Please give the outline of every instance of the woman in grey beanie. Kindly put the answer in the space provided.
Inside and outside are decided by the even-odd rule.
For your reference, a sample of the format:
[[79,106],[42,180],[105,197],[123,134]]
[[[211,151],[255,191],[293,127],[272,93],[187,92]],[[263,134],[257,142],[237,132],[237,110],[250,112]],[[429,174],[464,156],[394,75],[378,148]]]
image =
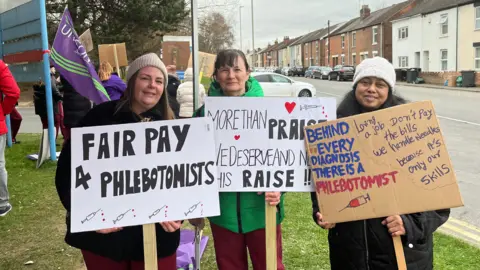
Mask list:
[[[156,54],[150,53],[140,57],[131,63],[127,73],[127,87],[121,99],[103,103],[91,109],[83,119],[79,122],[78,127],[84,127],[125,124],[149,121],[172,120],[174,116],[169,106],[166,91],[168,77],[165,66]],[[71,161],[71,153],[70,140],[67,140],[59,159],[56,174],[56,186],[59,197],[67,212],[67,230],[65,241],[70,245],[81,250],[88,270],[113,269],[144,269],[143,235],[142,226],[134,226],[122,228],[114,228],[96,231],[76,233],[70,233],[70,219]],[[179,245],[181,221],[156,223],[156,236],[158,265],[159,269],[176,270],[176,251]]]
[[[408,270],[426,269],[425,270],[433,269],[433,234],[435,230],[447,221],[450,213],[449,209],[394,216],[334,224],[329,223],[324,221],[319,209],[316,194],[312,193],[313,220],[324,229],[329,229],[330,263],[333,270],[367,269],[374,270],[379,269],[384,270],[397,269],[397,265],[392,236],[400,236],[402,240]],[[337,117],[341,118],[391,107],[407,103],[404,99],[395,94],[395,72],[393,66],[384,58],[376,57],[362,61],[357,67],[354,78],[353,89],[347,93],[337,109]]]

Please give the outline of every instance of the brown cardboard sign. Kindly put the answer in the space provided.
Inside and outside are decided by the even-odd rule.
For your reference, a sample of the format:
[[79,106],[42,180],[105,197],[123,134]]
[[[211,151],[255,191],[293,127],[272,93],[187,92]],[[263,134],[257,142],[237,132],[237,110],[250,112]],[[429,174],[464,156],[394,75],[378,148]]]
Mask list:
[[93,50],[93,43],[92,36],[90,30],[91,29],[87,29],[79,38],[83,46],[84,46],[87,53]]
[[[198,52],[199,66],[199,72],[203,72],[203,77],[211,77],[214,71],[214,66],[216,58],[216,55],[202,52]],[[192,53],[189,58],[188,67],[192,68]]]
[[336,223],[450,208],[464,206],[455,175],[432,103],[428,100],[394,107],[382,110],[318,124],[305,127],[305,139],[309,156],[309,161],[321,212],[325,221]]
[[118,63],[119,67],[123,67],[128,66],[128,62],[127,58],[126,47],[125,43],[120,43],[116,44],[103,44],[98,46],[99,54],[99,58],[100,62],[106,61],[110,63],[111,66],[115,68],[116,67],[115,54],[114,47],[116,48]]

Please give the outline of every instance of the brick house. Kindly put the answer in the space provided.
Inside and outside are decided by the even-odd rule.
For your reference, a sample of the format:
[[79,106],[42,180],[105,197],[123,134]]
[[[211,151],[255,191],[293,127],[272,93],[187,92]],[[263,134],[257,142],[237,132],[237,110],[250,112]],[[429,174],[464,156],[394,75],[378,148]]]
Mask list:
[[308,58],[308,66],[325,66],[325,60],[324,56],[325,50],[324,51],[325,41],[321,39],[328,34],[328,28],[323,28],[315,31],[310,35],[303,41],[304,53],[304,57],[307,61]]
[[368,5],[363,5],[360,11],[360,16],[350,21],[330,36],[330,47],[331,51],[330,58],[330,62],[332,67],[339,64],[352,65],[358,65],[363,59],[379,56],[383,57],[392,62],[392,26],[391,21],[401,16],[412,9],[416,5],[416,0],[405,1],[373,12],[372,13]]

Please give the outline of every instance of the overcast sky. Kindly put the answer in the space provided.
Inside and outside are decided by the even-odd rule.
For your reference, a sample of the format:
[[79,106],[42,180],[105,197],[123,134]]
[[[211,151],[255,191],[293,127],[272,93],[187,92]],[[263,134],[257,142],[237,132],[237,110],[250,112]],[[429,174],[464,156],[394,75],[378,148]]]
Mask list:
[[[332,25],[336,23],[343,22],[359,16],[360,4],[368,4],[372,11],[398,3],[407,0],[254,0],[255,47],[263,47],[277,38],[283,41],[283,36],[296,37],[327,26],[327,21],[330,20]],[[242,12],[242,24],[243,48],[246,50],[252,48],[251,11],[251,0],[199,0],[199,6],[210,5],[215,4],[220,5],[225,3],[230,4],[225,7],[217,7],[214,9],[225,13],[230,22],[234,28],[236,41],[234,46],[240,47],[239,5],[243,5]]]

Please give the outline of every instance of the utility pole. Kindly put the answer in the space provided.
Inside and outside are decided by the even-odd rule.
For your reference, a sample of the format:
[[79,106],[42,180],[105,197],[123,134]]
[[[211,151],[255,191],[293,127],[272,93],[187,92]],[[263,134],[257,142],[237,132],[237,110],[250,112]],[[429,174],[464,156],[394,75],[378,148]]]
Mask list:
[[243,51],[242,36],[242,16],[241,9],[244,7],[242,6],[239,7],[240,19],[240,50]]
[[255,47],[254,30],[254,11],[253,0],[251,0],[251,10],[252,16],[251,14],[252,26],[252,43],[253,53],[252,57],[254,62],[253,65],[253,67],[256,67],[256,54]]
[[328,20],[328,24],[327,28],[328,34],[327,34],[328,50],[327,48],[328,52],[328,57],[327,62],[329,67],[330,65],[330,20]]

